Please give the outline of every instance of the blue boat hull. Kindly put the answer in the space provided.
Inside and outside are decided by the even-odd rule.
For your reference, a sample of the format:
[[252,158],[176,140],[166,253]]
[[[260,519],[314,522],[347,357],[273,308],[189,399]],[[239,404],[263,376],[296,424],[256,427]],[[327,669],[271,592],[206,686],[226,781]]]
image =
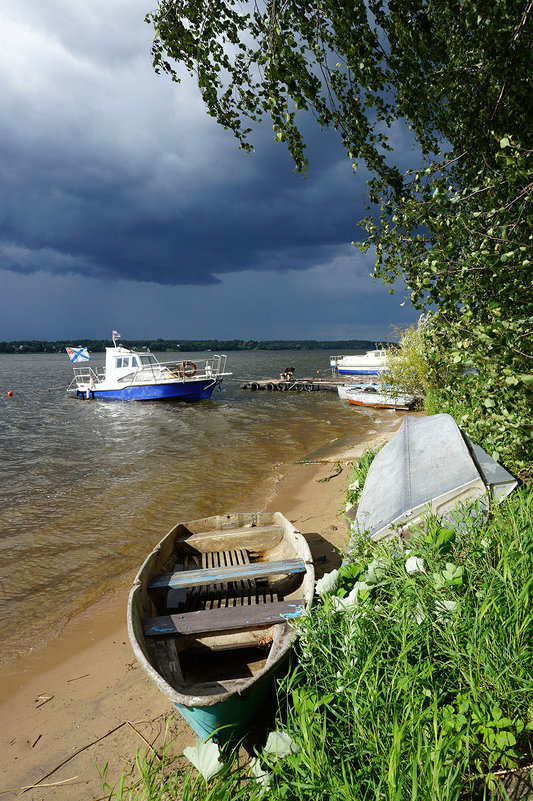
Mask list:
[[381,369],[375,368],[364,369],[352,367],[353,368],[339,367],[338,372],[339,374],[352,375],[379,375],[382,371]]
[[[97,399],[127,401],[180,400],[187,401],[206,400],[210,399],[214,388],[219,383],[210,379],[203,380],[158,384],[130,385],[120,389],[91,389],[88,397]],[[86,398],[87,394],[80,390],[76,393],[80,397]]]

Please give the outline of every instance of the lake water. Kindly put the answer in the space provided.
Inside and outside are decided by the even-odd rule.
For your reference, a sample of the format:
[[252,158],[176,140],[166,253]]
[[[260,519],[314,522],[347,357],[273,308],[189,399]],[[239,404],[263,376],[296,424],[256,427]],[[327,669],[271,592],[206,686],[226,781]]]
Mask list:
[[[233,373],[209,401],[193,403],[127,403],[77,400],[64,393],[73,375],[67,354],[0,355],[0,640],[2,644],[0,663],[6,663],[30,647],[53,636],[71,615],[125,579],[175,522],[233,510],[236,504],[260,487],[266,500],[281,476],[283,463],[298,461],[314,449],[338,437],[364,435],[385,412],[353,409],[339,400],[335,392],[253,392],[240,388],[244,379],[275,377],[288,365],[296,365],[296,376],[330,375],[329,351],[285,352],[229,352],[227,368]],[[103,364],[104,354],[94,354],[93,365]],[[185,359],[205,358],[205,354],[180,354]],[[160,354],[159,359],[171,361],[175,354]]]

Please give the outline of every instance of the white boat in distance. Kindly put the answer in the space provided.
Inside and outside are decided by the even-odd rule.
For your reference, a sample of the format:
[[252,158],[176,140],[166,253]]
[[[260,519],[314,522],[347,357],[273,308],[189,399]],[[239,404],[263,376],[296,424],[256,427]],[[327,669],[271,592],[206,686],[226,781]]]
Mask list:
[[415,397],[407,394],[395,395],[379,392],[376,386],[371,384],[364,385],[346,385],[338,387],[338,393],[340,398],[355,406],[363,406],[377,408],[385,408],[403,410],[407,410],[415,403]]
[[369,351],[362,355],[343,355],[330,357],[330,365],[334,370],[340,374],[353,375],[378,375],[386,369],[385,365],[386,351],[383,349],[377,350]]
[[189,401],[209,399],[214,389],[221,384],[223,377],[232,374],[225,371],[226,355],[214,355],[204,360],[160,363],[151,352],[137,352],[129,348],[116,345],[115,340],[118,334],[113,334],[113,347],[106,348],[105,368],[92,368],[86,364],[90,357],[86,348],[66,348],[72,363],[82,362],[83,366],[73,366],[74,377],[66,392],[78,398],[112,400],[182,400]]

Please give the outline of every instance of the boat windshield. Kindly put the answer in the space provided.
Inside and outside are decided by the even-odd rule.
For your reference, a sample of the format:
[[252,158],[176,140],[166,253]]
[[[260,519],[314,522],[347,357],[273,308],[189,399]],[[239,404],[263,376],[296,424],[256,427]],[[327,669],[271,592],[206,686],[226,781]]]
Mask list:
[[147,365],[158,364],[157,360],[154,355],[150,354],[144,354],[139,356],[142,365]]

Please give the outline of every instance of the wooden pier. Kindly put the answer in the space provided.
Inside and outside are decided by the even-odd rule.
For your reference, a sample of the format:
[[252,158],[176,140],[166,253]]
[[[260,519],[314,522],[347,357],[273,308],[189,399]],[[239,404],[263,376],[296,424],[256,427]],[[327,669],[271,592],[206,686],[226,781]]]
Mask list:
[[257,379],[246,381],[241,384],[241,388],[255,391],[259,390],[278,391],[294,391],[299,392],[326,391],[337,392],[338,387],[352,383],[356,384],[358,381],[350,381],[350,377],[334,375],[327,377],[310,377],[296,378],[292,376],[288,378],[279,378]]

